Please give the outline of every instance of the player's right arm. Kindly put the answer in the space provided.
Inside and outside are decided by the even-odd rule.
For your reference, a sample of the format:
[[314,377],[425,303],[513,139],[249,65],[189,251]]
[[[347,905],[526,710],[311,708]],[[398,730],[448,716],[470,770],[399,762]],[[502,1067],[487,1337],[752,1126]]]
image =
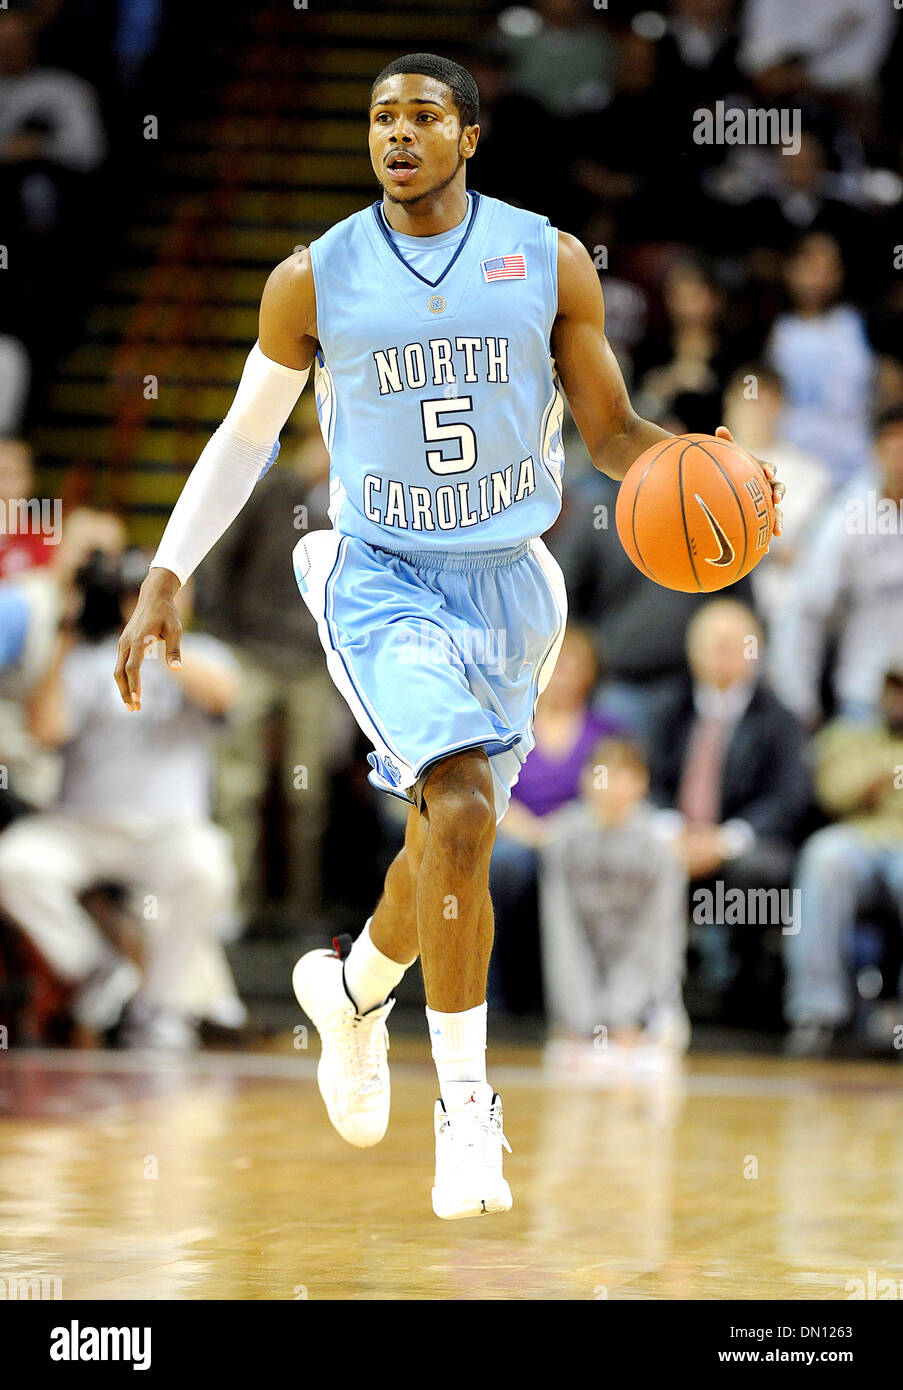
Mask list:
[[317,347],[316,299],[309,252],[305,247],[281,263],[270,275],[261,298],[258,339],[248,356],[232,405],[193,468],[172,513],[133,612],[121,636],[114,676],[123,701],[131,711],[141,708],[140,668],[150,643],[162,639],[167,663],[173,671],[180,668],[181,623],[174,603],[174,595],[240,512],[276,447],[278,437],[307,380]]
[[261,349],[268,358],[295,369],[306,370],[310,368],[318,346],[315,290],[309,249],[303,248],[277,266],[269,276],[262,295],[259,316],[259,340]]

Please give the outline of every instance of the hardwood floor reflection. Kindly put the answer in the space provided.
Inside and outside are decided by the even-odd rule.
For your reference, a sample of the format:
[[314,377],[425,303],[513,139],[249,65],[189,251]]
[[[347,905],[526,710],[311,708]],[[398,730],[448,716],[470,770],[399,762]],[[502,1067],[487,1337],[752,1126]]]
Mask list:
[[694,1057],[677,1085],[600,1090],[567,1086],[541,1069],[537,1053],[498,1051],[491,1077],[503,1096],[514,1209],[509,1215],[445,1225],[430,1210],[434,1079],[421,1047],[393,1043],[393,1117],[387,1137],[375,1150],[357,1151],[344,1144],[328,1125],[313,1078],[314,1062],[286,1042],[268,1054],[202,1056],[181,1065],[116,1054],[4,1054],[0,1078],[0,1275],[58,1279],[63,1298],[294,1299],[845,1298],[847,1281],[876,1276],[903,1280],[903,1096],[897,1067]]

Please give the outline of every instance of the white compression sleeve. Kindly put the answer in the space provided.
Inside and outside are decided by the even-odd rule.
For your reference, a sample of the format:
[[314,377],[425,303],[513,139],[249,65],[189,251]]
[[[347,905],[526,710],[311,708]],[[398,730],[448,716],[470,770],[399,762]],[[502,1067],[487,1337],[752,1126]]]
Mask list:
[[309,370],[291,369],[264,356],[257,341],[249,354],[230,410],[201,453],[173,509],[151,566],[169,569],[176,574],[182,585],[240,512],[273,453],[280,434],[308,378]]

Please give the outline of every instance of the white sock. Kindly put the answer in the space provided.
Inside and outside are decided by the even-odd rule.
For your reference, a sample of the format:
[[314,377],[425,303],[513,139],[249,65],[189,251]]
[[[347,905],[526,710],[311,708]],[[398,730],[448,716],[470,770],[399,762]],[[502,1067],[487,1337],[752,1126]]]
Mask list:
[[362,933],[354,942],[345,963],[345,981],[346,987],[359,1012],[364,1013],[382,1004],[401,980],[409,966],[400,964],[386,956],[373,944],[370,935],[370,918],[367,922]]
[[441,1096],[447,1112],[460,1111],[476,1095],[480,1104],[485,1104],[485,1093],[488,1088],[486,1073],[487,1005],[485,1001],[472,1009],[456,1013],[444,1013],[426,1008],[433,1057],[438,1076]]

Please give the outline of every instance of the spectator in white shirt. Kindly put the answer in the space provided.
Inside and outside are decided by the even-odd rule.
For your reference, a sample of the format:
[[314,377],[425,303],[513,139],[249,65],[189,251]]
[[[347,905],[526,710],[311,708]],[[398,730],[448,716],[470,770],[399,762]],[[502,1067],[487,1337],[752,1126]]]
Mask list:
[[875,371],[874,356],[860,311],[841,300],[845,271],[836,239],[825,232],[815,231],[803,236],[785,263],[785,280],[793,308],[776,319],[766,347],[766,357],[783,379],[787,401],[781,429],[787,441],[819,456],[828,468],[835,486],[843,485],[861,468],[870,451],[869,414]]
[[107,143],[94,90],[84,79],[65,70],[41,67],[36,64],[34,23],[27,14],[0,10],[0,173],[4,198],[13,208],[15,220],[29,232],[42,237],[56,233],[64,216],[68,181],[97,170],[106,157]]
[[792,578],[785,609],[774,629],[772,652],[772,682],[781,699],[811,728],[822,719],[820,691],[830,640],[836,643],[831,682],[835,712],[843,718],[865,720],[877,717],[887,653],[903,647],[903,405],[884,411],[875,428],[874,466],[864,471],[830,504],[812,538],[802,552]]
[[[236,887],[231,842],[209,816],[213,740],[237,693],[236,664],[225,645],[202,632],[184,635],[181,669],[174,673],[163,660],[148,660],[142,673],[149,698],[139,715],[125,710],[111,677],[119,629],[134,605],[140,576],[117,592],[113,560],[97,555],[85,583],[85,604],[76,633],[62,629],[50,668],[28,701],[31,730],[43,744],[62,748],[62,787],[54,809],[17,820],[0,838],[0,906],[27,935],[58,975],[73,986],[72,1016],[80,1027],[97,1032],[114,1027],[127,1005],[122,1036],[129,1045],[191,1047],[199,1018],[234,1026],[245,1019],[218,939],[233,923]],[[133,894],[144,940],[143,961],[131,959],[109,941],[78,900],[98,880],[120,883]],[[183,586],[179,601],[184,619],[188,596]]]
[[892,40],[896,14],[894,5],[868,0],[819,0],[815,3],[789,3],[785,0],[746,0],[742,18],[743,38],[739,62],[748,72],[757,73],[790,54],[803,55],[811,82],[816,86],[831,92],[866,92],[876,80],[878,71]]
[[91,171],[99,166],[106,154],[106,139],[100,119],[97,99],[93,88],[80,77],[65,70],[39,67],[35,62],[34,28],[28,15],[4,10],[0,15],[0,156],[5,164],[41,159],[74,171]]
[[766,364],[754,363],[738,370],[729,381],[724,396],[722,418],[736,440],[752,454],[775,464],[788,492],[782,537],[771,541],[769,552],[752,574],[752,586],[758,612],[769,627],[774,616],[781,611],[787,596],[790,571],[801,542],[808,534],[831,490],[831,479],[820,459],[787,439],[783,432],[784,390],[780,375]]

